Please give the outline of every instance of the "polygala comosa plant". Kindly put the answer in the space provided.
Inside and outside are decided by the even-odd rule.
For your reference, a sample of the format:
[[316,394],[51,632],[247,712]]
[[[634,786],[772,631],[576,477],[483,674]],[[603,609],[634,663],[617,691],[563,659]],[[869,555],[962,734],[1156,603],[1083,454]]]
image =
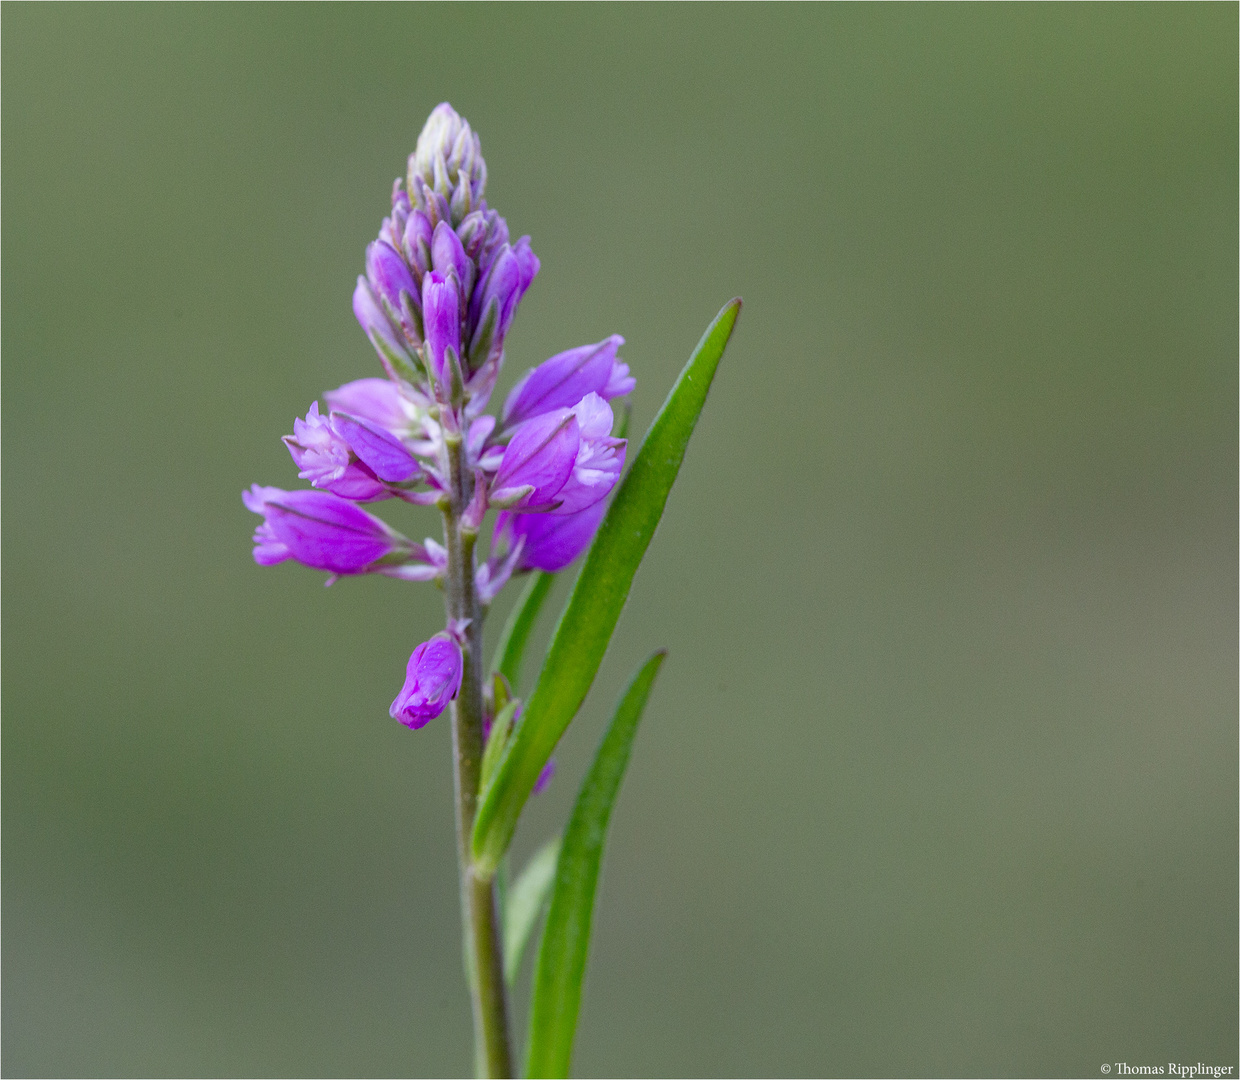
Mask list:
[[[504,361],[504,345],[517,309],[541,268],[528,236],[512,242],[505,219],[484,200],[487,171],[478,136],[447,102],[432,111],[411,154],[353,293],[353,311],[379,357],[385,376],[356,379],[324,394],[284,439],[306,489],[254,486],[243,494],[244,505],[263,518],[254,534],[254,560],[265,567],[290,559],[337,578],[365,573],[440,585],[445,599],[445,626],[414,647],[389,714],[408,729],[418,730],[448,710],[451,716],[462,915],[478,1074],[491,1077],[513,1076],[507,994],[545,908],[546,917],[536,959],[524,1069],[527,1076],[568,1075],[606,826],[642,712],[665,653],[657,650],[638,670],[616,708],[562,835],[549,841],[510,884],[505,857],[523,807],[552,777],[553,751],[592,684],[641,559],[652,537],[741,305],[732,299],[709,326],[634,455],[625,436],[627,409],[616,409],[635,386],[618,334],[559,353],[522,375],[497,411],[486,411]],[[520,682],[523,652],[555,576],[589,549],[531,691]],[[363,507],[390,500],[439,510],[443,538],[415,542]],[[518,576],[527,580],[486,666],[483,633],[486,614],[501,589]]]

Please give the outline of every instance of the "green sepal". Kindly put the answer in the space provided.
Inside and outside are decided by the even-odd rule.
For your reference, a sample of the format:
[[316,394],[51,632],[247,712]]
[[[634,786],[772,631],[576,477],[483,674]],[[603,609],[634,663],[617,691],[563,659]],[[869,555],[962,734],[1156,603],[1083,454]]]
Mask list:
[[492,298],[484,311],[478,326],[468,347],[468,360],[472,370],[477,370],[487,359],[493,346],[498,320],[499,304],[497,296]]
[[501,708],[496,715],[486,742],[480,768],[480,778],[479,791],[485,792],[507,743],[514,714],[519,704],[517,700],[511,700]]

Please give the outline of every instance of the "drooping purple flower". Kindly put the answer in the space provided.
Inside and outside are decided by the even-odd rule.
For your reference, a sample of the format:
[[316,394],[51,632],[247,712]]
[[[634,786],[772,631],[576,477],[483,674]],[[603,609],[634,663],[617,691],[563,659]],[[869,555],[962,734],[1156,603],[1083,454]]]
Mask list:
[[450,700],[455,697],[461,685],[463,666],[461,650],[455,640],[447,633],[440,633],[415,648],[408,662],[404,685],[392,704],[390,711],[392,717],[411,729],[417,730],[442,713]]
[[574,514],[595,504],[609,494],[618,480],[624,464],[627,443],[625,439],[614,438],[610,435],[614,420],[611,408],[598,394],[589,393],[570,411],[577,421],[580,433],[579,447],[570,476],[555,497],[558,505],[550,512],[563,515]]
[[590,544],[606,512],[608,504],[605,499],[573,515],[501,512],[495,519],[492,546],[502,549],[506,543],[512,551],[521,543],[517,564],[519,570],[541,570],[551,573],[559,572],[575,560]]
[[533,418],[517,428],[505,450],[492,485],[492,502],[501,505],[508,504],[519,509],[531,511],[546,510],[556,504],[560,490],[570,478],[580,450],[580,433],[577,419],[571,410],[562,409]]
[[283,439],[299,469],[299,477],[309,481],[314,487],[352,500],[366,502],[389,498],[390,492],[374,471],[358,460],[360,455],[351,454],[349,442],[328,419],[319,415],[318,402],[313,402],[304,420],[294,420],[294,434]]
[[428,366],[438,386],[446,391],[450,382],[450,374],[446,367],[445,354],[446,348],[452,348],[459,356],[461,347],[460,336],[460,307],[459,286],[455,279],[434,271],[424,277],[422,301]]
[[247,508],[264,517],[264,523],[256,529],[254,557],[261,565],[270,565],[291,558],[312,568],[342,575],[384,570],[415,559],[421,549],[352,502],[329,492],[316,490],[285,491],[277,488],[254,485],[241,495]]
[[631,391],[636,382],[628,375],[629,367],[617,358],[617,351],[624,341],[622,336],[614,335],[598,343],[582,346],[557,354],[526,373],[512,389],[503,407],[502,414],[505,426],[513,426],[533,416],[558,408],[572,408],[591,392],[606,400]]

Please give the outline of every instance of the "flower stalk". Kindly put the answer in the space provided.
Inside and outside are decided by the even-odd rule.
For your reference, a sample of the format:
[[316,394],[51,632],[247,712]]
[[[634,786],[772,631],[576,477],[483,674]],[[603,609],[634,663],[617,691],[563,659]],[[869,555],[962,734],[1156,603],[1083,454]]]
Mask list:
[[461,518],[472,497],[472,477],[463,466],[461,439],[445,439],[451,490],[443,508],[447,568],[445,576],[445,608],[449,626],[459,627],[464,639],[461,687],[451,707],[453,742],[454,784],[464,950],[474,1023],[476,1074],[481,1077],[508,1077],[513,1074],[503,970],[502,937],[493,879],[475,874],[470,845],[479,792],[483,747],[483,694],[482,620],[474,582],[476,530],[461,527]]

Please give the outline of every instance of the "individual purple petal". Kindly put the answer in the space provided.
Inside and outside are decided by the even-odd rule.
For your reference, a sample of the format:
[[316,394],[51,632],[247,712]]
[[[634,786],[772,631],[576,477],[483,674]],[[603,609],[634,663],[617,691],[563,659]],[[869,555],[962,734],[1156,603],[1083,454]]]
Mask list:
[[627,364],[617,359],[613,366],[606,386],[597,393],[606,400],[610,400],[630,394],[635,389],[636,381],[630,374],[630,370]]
[[515,545],[520,540],[524,540],[517,567],[522,570],[541,570],[552,573],[562,570],[575,560],[590,544],[606,512],[608,502],[601,500],[574,515],[501,512],[494,524],[493,543]]
[[469,426],[466,444],[467,453],[470,460],[476,460],[481,456],[486,440],[494,429],[496,422],[495,418],[485,413],[473,420]]
[[448,223],[441,221],[435,228],[432,241],[432,269],[446,276],[451,271],[455,273],[462,290],[463,298],[468,299],[472,289],[475,271],[474,264],[468,259],[458,236]]
[[390,715],[411,729],[417,730],[442,713],[451,699],[455,697],[461,685],[463,666],[461,649],[448,633],[440,633],[415,648],[408,662],[406,676],[403,687],[391,705]]
[[401,310],[400,292],[405,292],[417,299],[418,291],[406,262],[397,250],[384,241],[374,241],[366,248],[366,275],[374,295],[383,297],[394,313]]
[[420,471],[418,462],[411,452],[390,432],[370,421],[334,411],[330,418],[331,425],[338,437],[344,440],[355,455],[372,470],[379,479],[389,483],[402,483],[415,479]]
[[497,346],[501,343],[511,323],[520,295],[520,267],[511,249],[505,245],[496,257],[480,287],[474,290],[469,311],[470,324],[473,328],[478,326],[492,300],[497,304],[497,320],[494,341]]
[[[513,387],[503,407],[502,415],[506,426],[511,426],[540,413],[559,408],[571,408],[592,392],[603,396],[618,363],[616,353],[625,340],[617,334],[598,343],[582,346],[557,354],[531,370]],[[620,364],[626,374],[628,365]]]
[[540,261],[532,250],[529,236],[522,236],[513,248],[513,252],[518,264],[519,276],[519,292],[518,301],[524,296],[540,269]]
[[578,421],[581,434],[579,448],[571,475],[557,495],[558,506],[552,513],[572,514],[591,506],[606,496],[615,485],[623,468],[627,441],[609,436],[614,420],[611,407],[596,394],[590,393],[571,410]]
[[445,368],[445,350],[450,347],[460,354],[460,315],[458,284],[438,272],[432,272],[423,278],[423,312],[428,363],[438,386],[447,389],[449,382],[449,375]]
[[266,547],[274,543],[282,544],[289,556],[310,567],[338,574],[363,573],[379,560],[401,550],[412,553],[413,545],[380,521],[345,499],[329,492],[314,490],[287,491],[255,485],[242,496],[248,509],[264,516],[267,529],[260,538],[256,533],[256,544]]
[[413,363],[402,335],[398,334],[372,292],[365,276],[359,275],[353,298],[353,309],[355,316],[374,346],[390,377],[396,379],[399,375],[392,365],[392,356],[413,367]]
[[433,234],[428,218],[419,210],[411,213],[406,221],[402,243],[403,252],[418,280],[431,268],[431,243]]
[[569,478],[578,457],[580,438],[578,423],[572,411],[565,409],[545,414],[528,421],[516,429],[505,451],[492,486],[492,501],[501,503],[521,488],[531,488],[515,505],[519,508],[533,511],[546,509],[554,505],[560,490]]
[[[256,563],[266,566],[277,564],[292,557],[288,549],[276,536],[265,520],[256,527],[252,538],[254,543],[253,556]],[[251,489],[242,493],[243,502],[247,509],[259,515],[265,514],[265,500],[269,497],[277,497],[285,493],[280,488],[266,487],[255,484]]]
[[397,435],[412,433],[420,423],[422,412],[429,403],[419,396],[418,400],[403,391],[392,380],[379,378],[366,378],[347,383],[323,395],[329,411],[340,412],[374,423]]
[[341,478],[348,466],[350,458],[349,444],[333,430],[326,417],[320,416],[317,400],[311,406],[304,420],[299,418],[294,421],[294,434],[283,439],[300,471],[299,476],[317,487],[326,487],[329,482]]

